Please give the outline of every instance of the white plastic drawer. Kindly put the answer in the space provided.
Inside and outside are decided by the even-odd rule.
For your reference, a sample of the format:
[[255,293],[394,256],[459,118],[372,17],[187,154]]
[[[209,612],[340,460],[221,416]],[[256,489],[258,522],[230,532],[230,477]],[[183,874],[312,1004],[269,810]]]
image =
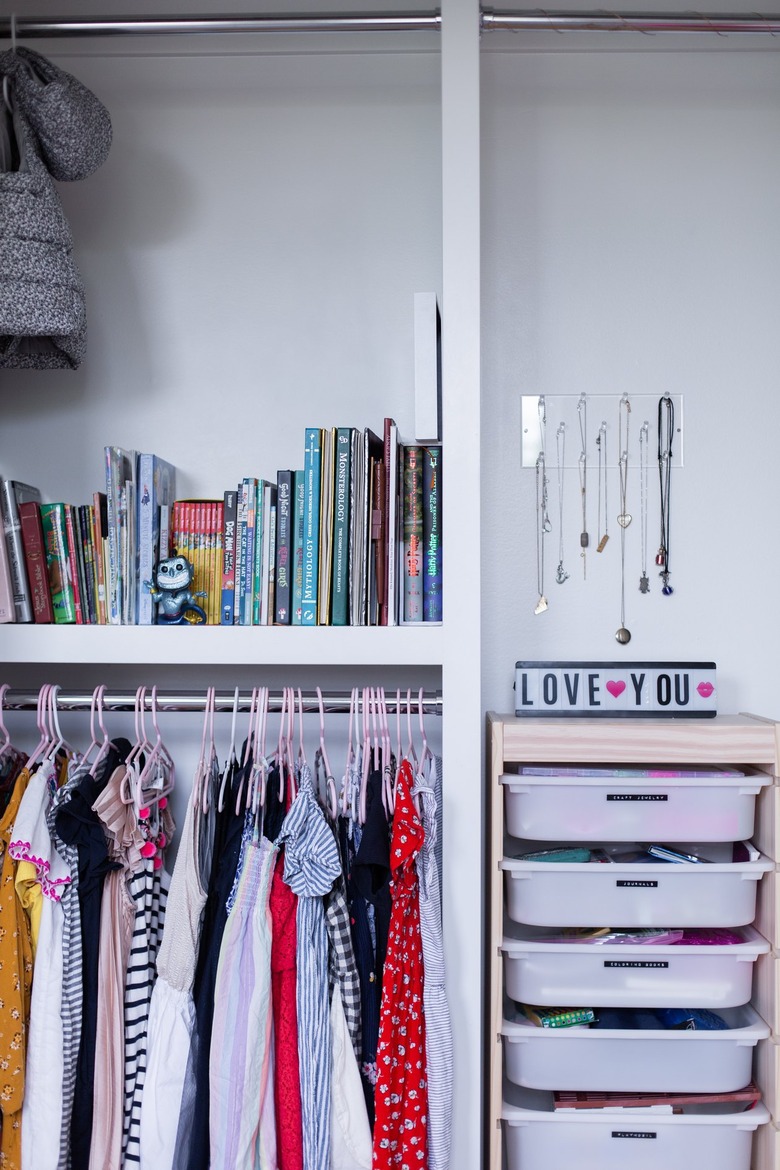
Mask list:
[[768,1121],[768,1111],[761,1102],[748,1111],[730,1112],[722,1105],[711,1106],[709,1112],[676,1114],[644,1114],[626,1110],[608,1114],[594,1110],[578,1110],[565,1113],[552,1111],[552,1094],[505,1085],[502,1118],[508,1170],[564,1170],[578,1168],[586,1170],[690,1170],[693,1165],[710,1170],[750,1170],[753,1133]]
[[[601,863],[549,862],[506,858],[499,863],[505,874],[506,903],[509,916],[515,921],[538,925],[561,926],[714,926],[733,927],[751,923],[755,914],[757,882],[774,865],[750,846],[750,861],[731,862],[731,844],[684,843],[684,851],[708,858],[710,864],[648,863]],[[524,852],[533,850],[533,843],[518,843]]]
[[720,945],[618,944],[587,944],[572,942],[544,942],[545,929],[508,924],[502,947],[506,993],[515,1001],[543,1005],[635,1007],[677,1007],[684,1004],[716,1010],[741,1005],[751,1000],[755,960],[769,950],[769,944],[750,926],[739,929],[744,942]]
[[753,834],[756,797],[773,779],[765,774],[758,773],[736,777],[678,777],[674,779],[509,775],[500,777],[505,789],[506,830],[514,837],[540,840],[559,839],[582,842],[598,838],[605,841],[692,841],[731,841],[749,839]]
[[729,1027],[719,1031],[651,1029],[543,1028],[528,1021],[519,1010],[509,1004],[502,1029],[506,1075],[513,1083],[537,1089],[614,1092],[724,1093],[741,1089],[751,1081],[752,1059],[757,1043],[769,1036],[769,1028],[749,1005],[719,1012]]

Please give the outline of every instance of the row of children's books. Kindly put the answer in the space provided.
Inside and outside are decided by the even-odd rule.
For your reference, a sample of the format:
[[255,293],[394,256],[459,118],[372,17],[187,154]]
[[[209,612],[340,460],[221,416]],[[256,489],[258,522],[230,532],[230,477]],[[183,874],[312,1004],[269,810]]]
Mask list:
[[152,591],[156,565],[172,554],[186,557],[193,569],[191,588],[205,612],[208,625],[385,625],[442,621],[442,445],[401,442],[395,422],[387,418],[381,438],[369,428],[305,428],[302,468],[279,470],[271,479],[248,475],[213,499],[176,499],[176,468],[158,456],[110,446],[104,448],[105,486],[86,504],[44,503],[37,487],[9,479],[0,480],[4,539],[0,541],[0,621],[154,625],[158,611]]

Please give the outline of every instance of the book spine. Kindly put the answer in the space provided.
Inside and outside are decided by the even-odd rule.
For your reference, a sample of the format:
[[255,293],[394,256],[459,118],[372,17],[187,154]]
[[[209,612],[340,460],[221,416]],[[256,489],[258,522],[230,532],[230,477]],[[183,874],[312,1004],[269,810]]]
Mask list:
[[119,534],[118,525],[119,521],[117,504],[118,498],[118,486],[114,482],[114,461],[111,447],[104,447],[105,461],[107,514],[108,573],[107,580],[107,608],[109,624],[116,625],[121,624],[121,607],[119,569]]
[[268,481],[260,480],[258,484],[257,517],[255,540],[253,579],[253,596],[252,625],[264,624],[264,600],[267,596],[267,575],[268,535],[267,528],[269,521],[270,497],[270,486]]
[[304,519],[305,485],[305,479],[303,469],[294,471],[293,490],[293,500],[292,575],[291,624],[296,625],[301,625],[303,566]]
[[33,609],[30,585],[28,578],[19,512],[12,482],[2,478],[0,497],[6,546],[13,591],[16,622],[31,622],[33,618]]
[[223,497],[224,513],[221,596],[221,625],[232,625],[234,621],[235,583],[236,520],[237,516],[236,495],[235,490],[226,490]]
[[304,493],[304,525],[301,624],[305,626],[317,625],[319,542],[320,482],[321,434],[319,428],[306,428],[305,436],[304,467],[305,486]]
[[380,608],[380,625],[395,624],[394,607],[393,602],[395,587],[395,535],[394,531],[395,515],[395,484],[397,452],[397,429],[393,418],[385,417],[383,425],[383,439],[385,474],[385,497],[384,501],[385,517],[385,596]]
[[10,568],[8,550],[2,529],[0,529],[0,624],[13,623],[16,619],[16,611],[13,585]]
[[382,625],[382,610],[386,600],[386,519],[385,514],[386,484],[385,465],[383,460],[378,460],[373,464],[372,525],[373,579],[374,583],[375,599],[373,610],[374,619],[372,624]]
[[253,622],[254,598],[255,594],[254,583],[254,566],[258,487],[257,480],[249,478],[244,480],[243,495],[246,500],[245,521],[244,569],[242,595],[241,624],[250,626]]
[[95,492],[93,496],[93,518],[94,528],[93,539],[95,551],[95,560],[97,596],[98,623],[102,625],[108,624],[106,584],[106,566],[107,550],[106,529],[107,525],[106,516],[106,500],[105,493]]
[[235,590],[233,620],[234,624],[240,624],[241,597],[243,586],[243,576],[246,540],[245,502],[243,496],[243,482],[237,485],[236,498],[235,566]]
[[221,624],[220,606],[221,602],[221,580],[223,557],[224,509],[224,503],[221,499],[214,502],[214,549],[212,558],[213,574],[213,597],[211,617],[211,624],[217,625]]
[[332,572],[332,625],[347,626],[349,617],[349,543],[350,521],[350,481],[352,428],[338,428],[336,433],[334,502]]
[[76,622],[76,612],[67,539],[65,506],[60,503],[42,505],[40,511],[46,563],[54,620],[58,624],[69,624]]
[[156,521],[157,502],[156,498],[154,456],[149,453],[140,453],[137,457],[138,464],[137,481],[138,488],[137,507],[137,539],[138,561],[137,587],[138,625],[154,625],[155,609],[147,582],[152,581],[155,561],[155,531],[158,527]]
[[92,505],[80,505],[76,512],[75,519],[77,523],[77,537],[81,550],[81,557],[84,569],[84,578],[86,601],[85,621],[91,624],[98,624],[94,548],[92,529]]
[[19,513],[27,573],[30,586],[34,619],[36,623],[53,623],[54,616],[46,562],[46,553],[39,505],[33,502],[19,505]]
[[442,452],[440,447],[430,446],[422,449],[423,469],[423,621],[438,622],[442,620],[442,552],[441,529],[441,484]]
[[414,445],[404,447],[403,492],[403,523],[404,545],[404,619],[408,622],[423,621],[422,554],[423,526],[422,521],[422,484],[421,447]]
[[86,588],[80,563],[79,546],[77,540],[74,513],[74,507],[70,505],[64,505],[64,511],[66,546],[66,551],[70,572],[76,619],[76,624],[85,624],[86,594]]
[[274,611],[276,624],[285,625],[291,624],[291,548],[293,509],[293,472],[289,470],[279,470],[277,474],[277,498],[275,556],[275,604]]
[[277,502],[272,502],[270,510],[269,523],[268,548],[267,593],[267,601],[264,616],[264,624],[273,625],[276,605],[276,543],[277,521]]

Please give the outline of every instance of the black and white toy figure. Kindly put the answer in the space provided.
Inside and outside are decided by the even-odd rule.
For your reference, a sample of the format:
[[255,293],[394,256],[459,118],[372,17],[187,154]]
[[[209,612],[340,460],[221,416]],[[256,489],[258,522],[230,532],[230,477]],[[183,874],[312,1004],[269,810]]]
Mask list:
[[184,556],[176,555],[159,561],[154,568],[154,581],[145,580],[145,584],[157,606],[158,624],[204,624],[207,619],[206,611],[195,602],[195,598],[202,598],[207,596],[205,592],[191,592],[190,587],[194,574],[194,567]]

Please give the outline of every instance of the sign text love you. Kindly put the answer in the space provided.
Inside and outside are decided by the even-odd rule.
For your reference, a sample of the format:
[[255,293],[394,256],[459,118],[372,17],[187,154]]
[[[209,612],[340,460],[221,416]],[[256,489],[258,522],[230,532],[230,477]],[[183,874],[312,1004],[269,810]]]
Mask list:
[[568,716],[643,717],[653,718],[674,717],[706,718],[716,716],[716,668],[714,662],[641,662],[637,663],[595,662],[536,662],[518,661],[516,665],[515,688],[515,715],[520,716]]

